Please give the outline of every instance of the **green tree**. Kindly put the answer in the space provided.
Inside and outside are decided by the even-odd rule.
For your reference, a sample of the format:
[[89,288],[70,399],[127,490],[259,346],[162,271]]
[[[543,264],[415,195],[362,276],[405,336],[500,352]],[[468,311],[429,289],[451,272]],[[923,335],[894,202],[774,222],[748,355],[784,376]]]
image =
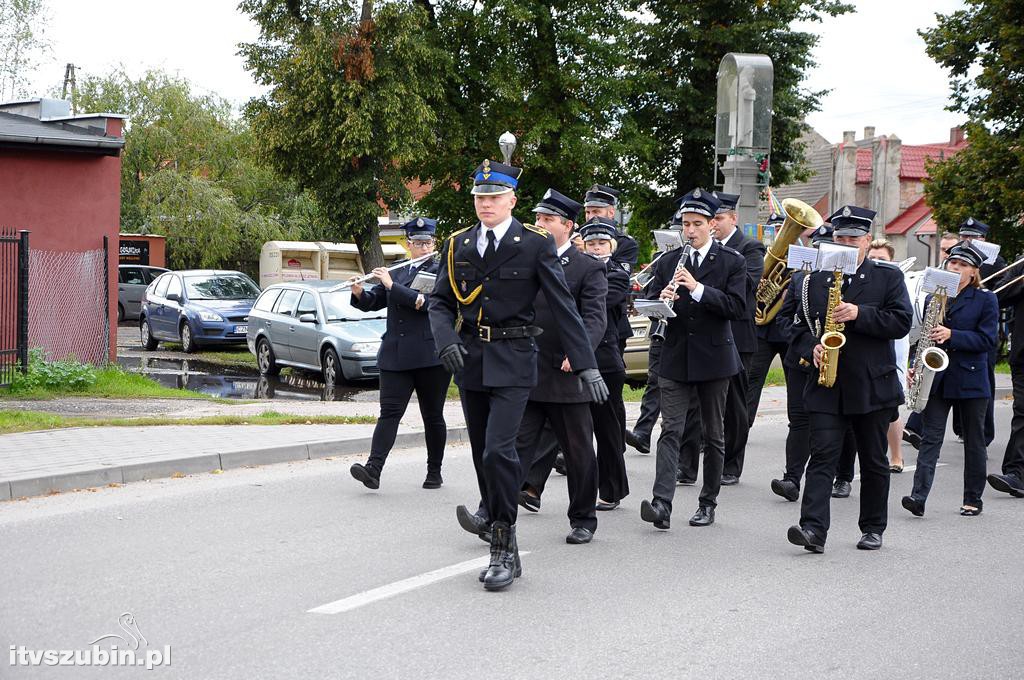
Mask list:
[[1002,244],[1007,253],[1024,251],[1024,98],[1021,86],[1024,81],[1024,0],[967,0],[965,8],[946,15],[938,15],[937,27],[920,32],[926,43],[928,54],[940,65],[949,70],[953,81],[949,110],[961,112],[968,117],[967,133],[970,145],[948,160],[929,164],[930,179],[925,182],[925,191],[938,223],[946,228],[954,228],[967,216],[974,216],[992,226],[991,238]]
[[45,36],[45,27],[47,19],[47,9],[45,0],[0,0],[0,102],[32,95],[27,89],[30,74],[38,65],[42,58],[48,51],[49,43]]
[[383,264],[377,220],[383,205],[396,207],[410,202],[406,169],[437,150],[438,128],[444,125],[433,104],[440,94],[448,63],[446,55],[422,36],[429,16],[425,8],[403,0],[388,0],[373,13],[371,3],[364,0],[358,20],[354,3],[325,0],[243,0],[239,8],[253,17],[262,30],[258,41],[241,45],[241,53],[258,83],[271,89],[267,94],[251,101],[245,109],[259,150],[275,169],[315,195],[326,217],[325,239],[355,241],[367,266]]

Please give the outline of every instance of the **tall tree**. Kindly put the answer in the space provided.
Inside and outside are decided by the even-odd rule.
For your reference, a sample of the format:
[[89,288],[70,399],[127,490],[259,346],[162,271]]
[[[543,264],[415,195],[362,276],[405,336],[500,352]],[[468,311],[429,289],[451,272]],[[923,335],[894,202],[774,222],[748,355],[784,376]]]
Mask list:
[[27,89],[30,74],[38,65],[49,44],[45,36],[46,8],[45,0],[0,0],[0,102],[31,95]]
[[241,45],[241,53],[258,83],[271,88],[267,94],[251,101],[246,108],[256,143],[273,167],[316,195],[331,225],[323,237],[332,240],[354,239],[367,266],[383,264],[377,220],[383,205],[396,207],[410,201],[404,168],[436,152],[437,128],[443,125],[431,103],[439,97],[449,60],[433,41],[424,37],[429,14],[419,5],[406,0],[385,0],[375,10],[368,0],[356,3],[333,0],[243,0],[239,8],[253,17],[262,30],[258,41]]
[[970,145],[950,159],[929,165],[930,179],[925,182],[925,193],[939,224],[946,228],[954,228],[967,216],[974,216],[992,226],[992,239],[1001,243],[1008,253],[1024,251],[1024,94],[1024,0],[967,0],[966,7],[947,15],[938,15],[937,27],[919,32],[926,42],[928,54],[939,64],[950,71],[953,80],[949,110],[961,112],[969,118],[967,129]]

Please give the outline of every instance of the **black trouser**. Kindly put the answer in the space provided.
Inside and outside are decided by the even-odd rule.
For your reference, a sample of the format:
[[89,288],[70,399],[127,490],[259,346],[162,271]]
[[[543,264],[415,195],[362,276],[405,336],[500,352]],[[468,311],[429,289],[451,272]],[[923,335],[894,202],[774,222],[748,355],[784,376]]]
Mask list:
[[836,415],[811,411],[808,415],[810,451],[802,502],[800,524],[804,528],[812,531],[824,542],[830,525],[830,510],[831,494],[846,431],[852,427],[860,460],[861,486],[859,526],[862,532],[883,533],[886,527],[890,473],[886,456],[888,426],[891,420],[892,408],[888,408],[864,414],[850,415]]
[[725,412],[725,459],[723,473],[738,477],[742,475],[745,453],[750,427],[747,408],[748,386],[748,370],[754,353],[746,352],[740,354],[742,369],[730,379]]
[[625,409],[622,396],[625,379],[624,371],[612,373],[601,372],[609,391],[609,399],[603,404],[590,403],[597,446],[598,484],[600,499],[609,502],[620,501],[629,494],[628,480],[624,458],[625,446],[624,436],[625,428]]
[[690,402],[686,415],[687,425],[682,436],[680,444],[678,477],[696,481],[699,473],[702,442],[703,422],[701,416],[700,401],[695,399]]
[[412,394],[416,393],[424,428],[424,436],[427,452],[427,469],[431,472],[439,472],[442,464],[447,432],[443,409],[451,376],[441,365],[404,371],[380,370],[380,415],[373,433],[370,456],[367,465],[380,472],[394,444],[401,419],[405,413]]
[[[580,527],[595,531],[597,526],[595,506],[597,498],[597,462],[593,445],[594,425],[588,403],[556,403],[529,401],[526,406],[515,443],[523,469],[521,479],[526,479],[528,485],[531,475],[544,473],[542,479],[546,481],[551,469],[550,464],[534,473],[534,459],[537,453],[538,445],[544,438],[545,424],[549,423],[558,445],[564,454],[566,468],[569,502],[568,515],[571,527]],[[543,488],[543,482],[538,490],[538,495]]]
[[1024,363],[1011,365],[1011,372],[1013,395],[1011,429],[1004,455],[1001,468],[1002,474],[1014,476],[1018,480],[1024,482]]
[[748,426],[752,427],[758,410],[763,388],[771,365],[776,356],[783,358],[787,352],[788,344],[784,342],[772,342],[758,337],[758,346],[750,361],[748,373],[747,406]]
[[[986,447],[990,445],[995,437],[994,412],[994,398],[989,400],[986,409],[984,424],[984,442]],[[955,435],[964,438],[959,400],[954,400],[952,407],[952,428]],[[905,428],[919,435],[923,435],[923,423],[922,414],[914,412],[908,417]],[[995,393],[995,364],[997,360],[997,350],[993,350],[989,355],[988,360],[989,380]]]
[[518,498],[523,475],[521,463],[516,448],[516,440],[531,389],[530,387],[497,387],[481,390],[459,389],[466,421],[481,498],[480,516],[489,521],[499,521],[514,524],[517,516]]
[[720,488],[722,471],[724,463],[724,411],[729,379],[725,378],[717,380],[693,383],[681,382],[661,377],[663,421],[657,449],[656,476],[653,491],[653,498],[663,500],[671,511],[679,462],[680,441],[687,426],[686,415],[692,402],[699,402],[703,417],[704,453],[704,484],[699,497],[700,506],[716,507]]
[[661,409],[660,394],[657,371],[662,349],[663,342],[651,338],[649,349],[649,368],[647,381],[640,408],[640,415],[632,432],[641,440],[650,441],[653,429],[659,417]]
[[799,488],[809,456],[809,436],[808,415],[804,407],[804,392],[809,375],[806,371],[794,368],[784,368],[787,393],[788,432],[786,442],[786,468],[782,479],[794,482]]
[[984,438],[985,419],[988,399],[984,398],[951,400],[932,394],[923,412],[923,426],[922,439],[915,472],[912,497],[922,503],[926,501],[933,482],[936,467],[944,437],[950,409],[955,402],[959,404],[964,443],[964,482],[963,505],[982,508],[981,497],[986,484],[987,453]]
[[[545,422],[538,439],[528,469],[524,470],[524,477],[523,490],[530,489],[538,498],[542,497],[547,482],[553,469],[556,458],[561,449],[549,422]],[[524,460],[524,466],[528,462]]]

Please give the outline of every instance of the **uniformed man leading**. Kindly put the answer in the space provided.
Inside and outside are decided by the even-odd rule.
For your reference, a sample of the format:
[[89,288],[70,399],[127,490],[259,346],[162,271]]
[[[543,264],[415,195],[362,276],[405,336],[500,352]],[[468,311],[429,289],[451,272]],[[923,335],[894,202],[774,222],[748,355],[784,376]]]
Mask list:
[[512,216],[521,169],[486,159],[474,172],[474,203],[479,222],[450,236],[444,246],[436,286],[429,305],[431,326],[442,364],[457,377],[482,500],[480,514],[473,515],[461,505],[456,513],[463,527],[479,535],[490,535],[491,559],[483,584],[489,591],[504,588],[521,574],[515,531],[517,501],[523,470],[514,444],[529,394],[537,381],[537,346],[534,339],[541,330],[533,324],[536,295],[543,290],[557,320],[556,328],[574,371],[593,402],[608,398],[583,323],[568,290],[558,261],[553,239],[544,230],[525,226]]

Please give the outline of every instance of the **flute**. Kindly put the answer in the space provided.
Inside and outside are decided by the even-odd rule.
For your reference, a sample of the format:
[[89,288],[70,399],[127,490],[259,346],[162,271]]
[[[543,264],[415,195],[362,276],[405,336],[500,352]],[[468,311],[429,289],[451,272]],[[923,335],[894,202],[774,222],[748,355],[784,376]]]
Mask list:
[[[333,292],[350,288],[352,285],[364,283],[376,277],[372,272],[353,280],[343,282],[329,289],[328,292]],[[409,260],[405,260],[385,268],[388,272],[407,266],[413,265],[426,260],[435,256],[437,253],[429,253]]]

